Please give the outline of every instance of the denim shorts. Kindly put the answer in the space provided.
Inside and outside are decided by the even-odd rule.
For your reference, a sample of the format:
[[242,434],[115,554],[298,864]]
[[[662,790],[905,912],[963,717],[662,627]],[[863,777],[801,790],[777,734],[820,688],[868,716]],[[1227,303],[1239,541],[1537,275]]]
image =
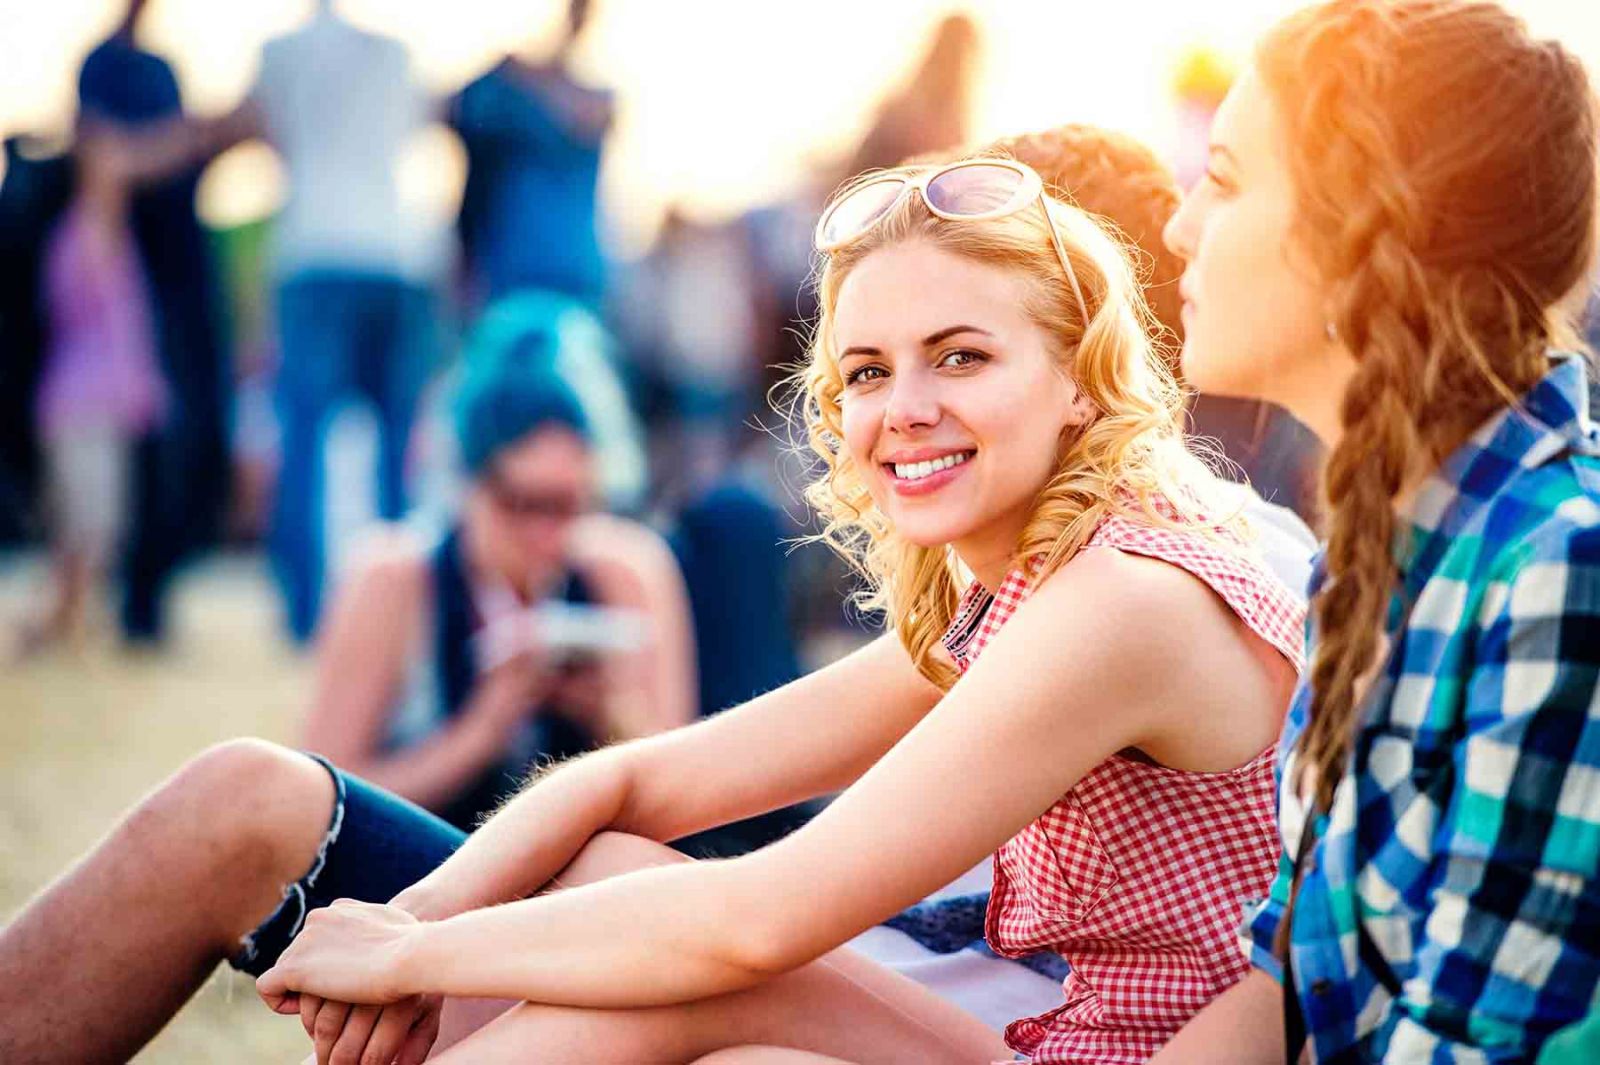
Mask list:
[[258,976],[271,968],[302,927],[309,912],[343,898],[382,904],[441,865],[467,838],[466,833],[414,804],[344,772],[317,755],[309,755],[325,767],[333,778],[336,794],[329,825],[309,870],[298,880],[284,887],[282,902],[266,920],[242,940],[239,951],[229,961],[234,968]]

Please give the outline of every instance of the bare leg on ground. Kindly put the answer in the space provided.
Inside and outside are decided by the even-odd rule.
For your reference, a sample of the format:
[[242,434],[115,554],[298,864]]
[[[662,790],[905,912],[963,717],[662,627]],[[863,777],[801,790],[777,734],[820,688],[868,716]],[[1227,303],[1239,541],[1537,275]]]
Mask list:
[[326,771],[313,760],[264,742],[243,740],[222,744],[193,759],[137,805],[87,856],[45,888],[0,933],[0,1061],[13,1064],[125,1062],[167,1023],[211,973],[280,902],[282,887],[305,874],[327,829],[335,789]]

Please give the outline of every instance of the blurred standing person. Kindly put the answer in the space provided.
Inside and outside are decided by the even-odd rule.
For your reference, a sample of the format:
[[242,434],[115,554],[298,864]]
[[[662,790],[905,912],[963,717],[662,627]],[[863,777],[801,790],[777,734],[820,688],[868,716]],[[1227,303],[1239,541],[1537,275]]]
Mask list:
[[605,289],[606,271],[597,229],[597,187],[602,148],[614,114],[611,92],[579,84],[568,69],[575,46],[589,22],[589,0],[571,0],[553,56],[539,63],[511,54],[464,88],[449,104],[449,121],[464,143],[469,164],[459,223],[472,297],[487,302],[527,289],[552,290],[598,308]]
[[396,178],[402,153],[427,120],[428,106],[403,43],[351,25],[335,12],[332,0],[320,0],[307,23],[264,46],[258,80],[241,112],[240,135],[259,134],[275,148],[288,170],[289,199],[276,224],[274,256],[280,362],[277,386],[282,448],[271,548],[293,639],[308,640],[319,618],[325,571],[323,450],[329,424],[340,400],[355,391],[371,401],[378,425],[377,512],[385,521],[399,518],[405,510],[404,458],[418,399],[433,362],[435,335],[422,225],[403,211]]
[[981,42],[976,25],[965,15],[954,14],[943,19],[935,29],[930,44],[909,80],[883,103],[848,167],[848,176],[870,169],[892,167],[911,156],[957,148],[969,140],[971,101],[977,77]]
[[87,605],[119,541],[128,500],[129,466],[134,442],[159,424],[167,400],[157,364],[147,286],[128,218],[127,151],[109,129],[84,125],[75,150],[76,180],[73,197],[47,238],[43,257],[42,300],[47,321],[47,347],[35,400],[35,417],[44,459],[52,561],[52,588],[49,606],[24,632],[22,648],[29,651],[79,632]]
[[34,526],[35,499],[41,476],[33,402],[42,365],[45,331],[41,293],[44,249],[50,231],[71,197],[71,161],[63,155],[37,153],[27,137],[13,135],[4,139],[3,175],[0,179],[0,543],[10,544],[28,539]]
[[578,83],[570,71],[571,55],[591,19],[589,0],[570,0],[553,54],[540,62],[511,54],[461,90],[446,106],[448,122],[462,139],[467,158],[467,173],[458,223],[465,269],[465,305],[478,313],[473,344],[492,343],[494,335],[526,329],[560,310],[562,327],[591,335],[592,342],[565,344],[559,372],[578,393],[594,425],[605,503],[627,513],[642,505],[646,484],[638,424],[617,369],[614,341],[602,318],[608,272],[598,233],[598,180],[603,144],[613,118],[612,93]]
[[[165,420],[138,442],[132,482],[133,520],[125,560],[125,591],[121,622],[126,640],[153,644],[164,636],[164,597],[172,575],[183,558],[215,537],[228,493],[228,454],[225,425],[231,387],[211,259],[193,203],[199,168],[191,168],[134,196],[131,207],[132,229],[149,283],[157,356],[170,402]],[[146,0],[128,0],[122,22],[84,61],[78,80],[79,107],[85,122],[101,121],[130,132],[181,117],[183,109],[177,81],[165,60],[138,47],[133,35]]]
[[668,212],[654,248],[631,273],[627,298],[617,302],[618,319],[652,384],[662,392],[669,415],[661,421],[667,446],[652,451],[657,497],[693,498],[714,484],[734,457],[734,436],[754,404],[759,383],[757,299],[758,269],[739,224],[701,224],[674,207]]

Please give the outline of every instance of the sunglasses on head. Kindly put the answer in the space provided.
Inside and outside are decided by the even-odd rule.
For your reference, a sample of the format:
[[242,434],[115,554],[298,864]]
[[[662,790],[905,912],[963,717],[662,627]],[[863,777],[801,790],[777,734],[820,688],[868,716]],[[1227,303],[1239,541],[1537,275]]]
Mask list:
[[1046,204],[1042,179],[1030,167],[1009,159],[964,160],[917,174],[895,172],[863,177],[836,196],[822,213],[813,238],[816,250],[828,254],[860,239],[894,211],[913,190],[920,195],[929,213],[947,221],[981,221],[1013,215],[1037,203],[1045,218],[1046,226],[1085,323],[1090,320],[1081,288]]

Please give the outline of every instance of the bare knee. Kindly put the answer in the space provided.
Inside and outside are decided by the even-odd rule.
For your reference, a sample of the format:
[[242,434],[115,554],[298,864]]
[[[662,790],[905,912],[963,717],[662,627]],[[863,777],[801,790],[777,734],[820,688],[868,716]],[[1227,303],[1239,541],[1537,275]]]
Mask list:
[[726,1048],[696,1059],[691,1065],[849,1065],[845,1060],[806,1051],[780,1047],[752,1045]]
[[138,806],[128,821],[129,832],[162,836],[177,832],[183,845],[201,850],[203,856],[222,863],[241,861],[265,865],[277,873],[279,866],[307,865],[329,821],[335,789],[327,772],[313,760],[281,746],[257,739],[235,739],[216,744],[192,758]]
[[566,867],[550,881],[553,888],[569,887],[598,881],[640,869],[692,860],[662,843],[632,834],[614,831],[604,831],[594,835]]

